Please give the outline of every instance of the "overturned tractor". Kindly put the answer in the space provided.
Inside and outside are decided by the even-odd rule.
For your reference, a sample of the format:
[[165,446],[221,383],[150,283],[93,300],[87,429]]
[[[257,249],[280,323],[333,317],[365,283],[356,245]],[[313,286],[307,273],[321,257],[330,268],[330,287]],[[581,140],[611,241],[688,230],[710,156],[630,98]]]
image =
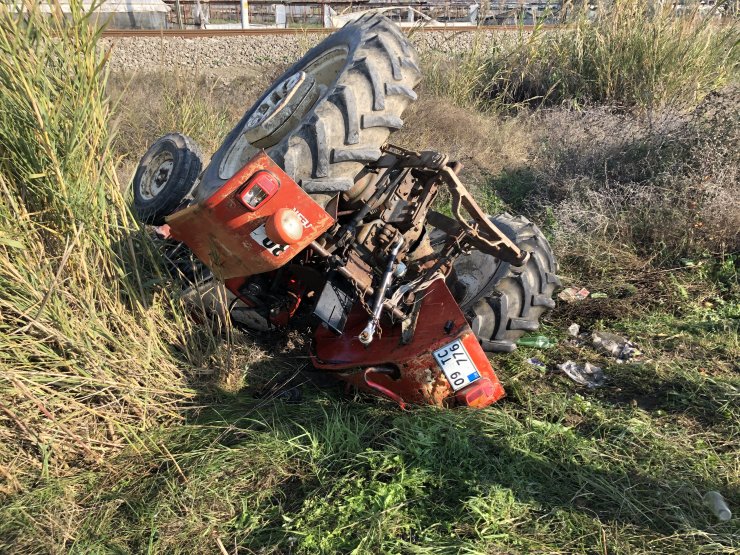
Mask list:
[[[368,15],[332,34],[288,70],[246,113],[204,169],[200,150],[191,139],[175,132],[160,139],[145,153],[134,179],[135,210],[144,223],[157,226],[174,250],[194,256],[206,266],[198,271],[180,264],[194,294],[205,296],[214,279],[226,284],[228,313],[236,324],[262,332],[289,328],[312,329],[310,354],[313,365],[359,388],[405,403],[484,407],[505,395],[485,352],[512,352],[521,334],[537,329],[540,316],[554,305],[551,294],[559,283],[553,252],[537,227],[522,217],[485,215],[459,178],[462,165],[435,151],[413,152],[388,143],[389,134],[403,126],[402,113],[416,98],[414,88],[422,78],[415,51],[397,27],[382,16]],[[451,200],[450,217],[434,210],[436,198],[443,189]]]

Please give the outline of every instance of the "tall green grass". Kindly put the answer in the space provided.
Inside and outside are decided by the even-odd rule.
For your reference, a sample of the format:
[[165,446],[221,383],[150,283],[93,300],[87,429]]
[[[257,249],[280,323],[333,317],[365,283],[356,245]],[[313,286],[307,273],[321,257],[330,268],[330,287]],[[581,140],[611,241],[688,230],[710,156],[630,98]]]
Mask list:
[[164,278],[143,234],[130,215],[117,180],[108,123],[111,107],[106,97],[106,53],[95,49],[99,33],[80,1],[72,1],[70,17],[63,16],[58,2],[51,3],[51,14],[42,14],[39,3],[27,3],[23,15],[5,6],[0,7],[0,461],[5,494],[21,488],[26,481],[63,474],[78,464],[106,464],[109,453],[131,442],[149,425],[179,417],[180,404],[192,394],[176,354],[188,351],[188,326],[171,298],[157,286]]
[[559,29],[547,29],[539,26],[532,32],[520,31],[516,37],[507,37],[503,40],[475,40],[471,49],[455,60],[454,68],[442,61],[436,61],[437,72],[428,83],[432,90],[456,98],[461,104],[490,109],[509,109],[513,106],[568,103],[574,105],[601,103],[626,107],[657,108],[669,105],[692,107],[707,95],[737,77],[740,58],[738,46],[740,35],[736,21],[719,23],[717,19],[696,12],[679,17],[668,3],[662,8],[637,0],[616,0],[600,8],[598,17],[589,16],[587,8],[577,11],[567,26]]

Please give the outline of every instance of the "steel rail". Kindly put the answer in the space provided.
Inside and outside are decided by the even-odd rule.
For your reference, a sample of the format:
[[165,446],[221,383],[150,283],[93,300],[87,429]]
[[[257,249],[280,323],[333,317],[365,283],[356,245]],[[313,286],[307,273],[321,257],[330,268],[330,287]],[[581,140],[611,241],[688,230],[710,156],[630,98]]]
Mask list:
[[[115,30],[111,29],[103,31],[103,36],[109,38],[148,37],[155,37],[170,38],[174,37],[191,38],[213,38],[235,36],[288,35],[319,34],[328,34],[337,30],[333,28],[291,28],[287,29],[269,28],[253,28],[249,29],[186,29],[132,30],[127,29]],[[536,26],[530,25],[503,25],[499,26],[461,26],[455,27],[447,26],[400,28],[406,32],[448,32],[452,33],[467,32],[493,32],[516,31],[531,32],[535,30]],[[551,29],[559,27],[558,25],[540,26],[540,29]]]

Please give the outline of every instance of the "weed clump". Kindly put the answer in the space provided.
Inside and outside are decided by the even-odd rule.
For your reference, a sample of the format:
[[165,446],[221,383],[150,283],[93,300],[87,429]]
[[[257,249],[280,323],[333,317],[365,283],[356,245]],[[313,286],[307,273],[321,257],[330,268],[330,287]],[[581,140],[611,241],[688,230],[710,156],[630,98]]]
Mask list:
[[173,352],[186,351],[183,339],[188,329],[173,300],[153,287],[164,279],[155,257],[148,254],[148,243],[129,213],[117,179],[108,126],[110,107],[106,95],[105,54],[95,50],[99,34],[80,3],[72,2],[68,19],[54,2],[50,13],[42,13],[40,4],[27,3],[22,13],[0,6],[0,251],[0,465],[7,480],[0,482],[0,495],[21,489],[27,480],[63,475],[76,465],[104,464],[109,454],[136,439],[137,433],[154,423],[178,418],[178,406],[191,395]]
[[576,10],[565,27],[555,29],[539,27],[529,34],[522,29],[515,38],[485,40],[482,34],[456,59],[432,57],[426,61],[430,76],[425,85],[429,91],[467,108],[489,114],[492,138],[479,144],[520,144],[529,149],[518,160],[507,148],[507,163],[489,174],[488,186],[479,187],[484,196],[492,198],[491,189],[515,212],[524,212],[536,221],[546,222],[561,257],[592,258],[603,266],[606,258],[640,258],[657,267],[675,266],[685,259],[724,257],[740,250],[740,207],[737,196],[738,140],[738,29],[736,21],[723,22],[700,12],[679,14],[673,9],[631,0],[618,0],[600,8],[598,17],[590,16],[588,9]]
[[[703,256],[721,256],[740,250],[740,206],[737,195],[738,166],[740,162],[736,149],[730,147],[738,140],[738,110],[733,90],[710,97],[696,110],[688,114],[665,111],[644,116],[619,114],[608,108],[596,108],[581,113],[562,109],[544,112],[536,118],[541,127],[538,165],[531,167],[524,193],[514,200],[537,211],[551,211],[554,231],[563,249],[597,254],[631,250],[655,266],[678,265],[682,259]],[[494,185],[506,196],[507,180],[499,178]]]
[[554,29],[537,26],[533,32],[520,31],[514,40],[485,41],[480,38],[454,61],[434,60],[430,86],[438,92],[452,96],[461,103],[489,110],[510,110],[512,106],[567,105],[580,106],[601,103],[624,108],[637,107],[645,109],[669,106],[693,107],[707,95],[736,78],[740,61],[737,23],[718,24],[714,18],[697,13],[678,16],[669,3],[663,7],[637,0],[617,0],[599,10],[599,17],[592,17],[587,7],[575,11],[566,27]]

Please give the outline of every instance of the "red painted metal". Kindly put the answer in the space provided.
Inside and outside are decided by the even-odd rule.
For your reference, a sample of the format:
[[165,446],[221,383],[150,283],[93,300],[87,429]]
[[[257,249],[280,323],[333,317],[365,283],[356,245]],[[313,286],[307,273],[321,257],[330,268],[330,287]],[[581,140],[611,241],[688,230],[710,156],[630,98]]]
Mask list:
[[455,398],[457,405],[468,406],[476,408],[482,408],[491,404],[503,395],[503,389],[499,384],[495,384],[488,379],[483,377],[456,393]]
[[[190,206],[166,218],[172,237],[183,242],[222,280],[258,274],[274,270],[284,265],[308,246],[334,223],[333,219],[262,151],[261,151],[207,200]],[[286,207],[296,211],[304,225],[304,233],[300,240],[291,246],[275,244],[258,229],[279,209]],[[279,182],[279,188],[254,210],[247,210],[239,196],[250,179],[259,172],[267,172]]]
[[383,375],[384,373],[375,368],[369,368],[364,370],[363,377],[366,385],[382,395],[388,397],[399,405],[401,409],[406,410],[406,405],[403,399],[396,393],[376,382],[372,379],[374,375]]
[[[386,313],[381,319],[379,333],[369,346],[363,346],[358,339],[370,316],[359,301],[350,313],[344,332],[338,336],[322,326],[315,331],[312,359],[317,368],[331,371],[351,385],[390,398],[403,407],[408,403],[447,406],[461,405],[484,408],[504,396],[504,390],[459,307],[443,280],[438,280],[425,290],[412,341],[403,345],[401,325]],[[259,153],[207,200],[190,206],[171,215],[160,231],[184,243],[223,280],[231,291],[241,297],[240,289],[253,275],[274,272],[303,251],[334,223],[333,219],[263,152]],[[481,377],[456,393],[434,358],[433,352],[456,340],[461,341]],[[303,225],[303,235],[294,245],[277,244],[268,238],[264,225],[281,209],[295,210]],[[287,269],[286,286],[289,299],[271,318],[274,324],[284,327],[296,312],[307,290],[300,277]],[[255,196],[247,193],[258,185],[262,190]]]
[[[418,404],[431,404],[441,406],[467,405],[475,407],[486,407],[504,396],[504,390],[453,296],[443,281],[439,279],[426,290],[413,339],[408,345],[401,342],[401,326],[390,321],[388,315],[381,319],[381,332],[367,348],[359,342],[358,336],[367,323],[368,313],[358,302],[349,315],[343,334],[338,336],[322,326],[315,331],[312,359],[316,368],[338,372],[337,377],[359,388],[373,392],[381,392],[397,401]],[[456,394],[434,359],[432,352],[457,339],[460,339],[482,377]],[[372,384],[368,384],[366,372],[362,368],[378,367],[398,369],[396,377],[387,372],[372,374]]]

